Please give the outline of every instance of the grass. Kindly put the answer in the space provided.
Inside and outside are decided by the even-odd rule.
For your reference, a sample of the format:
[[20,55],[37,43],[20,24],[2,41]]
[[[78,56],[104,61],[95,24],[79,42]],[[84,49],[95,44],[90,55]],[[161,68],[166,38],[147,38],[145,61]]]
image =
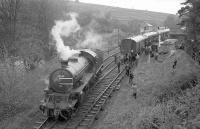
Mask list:
[[[145,129],[149,128],[160,129],[169,129],[173,127],[190,128],[190,129],[197,126],[191,123],[196,120],[196,116],[200,113],[200,103],[199,99],[200,95],[200,84],[194,83],[194,79],[198,83],[200,78],[199,73],[200,68],[184,51],[178,51],[173,55],[168,58],[162,63],[157,62],[148,64],[141,65],[140,64],[136,70],[136,81],[139,86],[140,91],[139,96],[138,102],[142,105],[138,118],[136,121],[136,129]],[[173,62],[176,58],[179,61],[175,70],[172,69]]]
[[13,68],[8,65],[5,66],[3,70],[1,70],[1,79],[0,106],[0,128],[11,129],[17,129],[19,126],[20,128],[21,129],[24,125],[26,129],[27,123],[31,121],[31,119],[35,117],[33,114],[37,113],[37,112],[39,108],[38,107],[43,96],[43,90],[46,86],[44,82],[45,79],[48,79],[48,75],[59,66],[57,59],[54,59],[49,62],[47,62],[43,65],[41,67],[29,72],[25,72],[24,74],[19,76],[19,72],[18,74]]

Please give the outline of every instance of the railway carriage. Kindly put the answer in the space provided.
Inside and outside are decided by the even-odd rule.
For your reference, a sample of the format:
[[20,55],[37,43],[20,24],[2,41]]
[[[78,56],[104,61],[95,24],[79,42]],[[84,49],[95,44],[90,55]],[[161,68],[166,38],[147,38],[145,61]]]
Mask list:
[[40,106],[40,110],[47,116],[49,117],[58,118],[60,117],[66,119],[70,118],[72,112],[76,110],[79,105],[81,104],[84,99],[85,94],[87,94],[87,93],[97,78],[98,74],[98,70],[103,62],[103,52],[99,50],[90,50],[84,49],[86,50],[81,50],[79,54],[74,55],[67,60],[61,61],[61,68],[58,69],[51,73],[49,77],[49,83],[48,87],[43,91],[45,95]]
[[125,55],[126,54],[131,52],[132,49],[133,51],[134,54],[138,53],[142,53],[144,49],[144,48],[154,46],[155,49],[156,49],[155,47],[158,47],[159,42],[164,41],[167,37],[168,39],[169,31],[171,30],[164,28],[166,29],[159,30],[154,32],[150,32],[143,34],[132,37],[126,38],[121,41],[120,46],[119,44],[121,54]]
[[134,53],[135,54],[141,51],[141,50],[145,45],[145,39],[146,39],[148,38],[144,35],[139,35],[139,36],[127,38],[122,40],[120,46],[120,52],[124,55],[131,52],[132,49]]

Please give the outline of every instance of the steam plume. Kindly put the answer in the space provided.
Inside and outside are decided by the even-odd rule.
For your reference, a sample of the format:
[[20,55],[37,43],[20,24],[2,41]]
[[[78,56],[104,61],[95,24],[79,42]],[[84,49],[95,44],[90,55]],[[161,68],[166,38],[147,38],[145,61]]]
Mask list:
[[53,27],[51,32],[55,41],[56,41],[56,45],[57,51],[59,54],[61,59],[66,60],[73,55],[77,53],[79,53],[79,51],[78,50],[74,50],[69,47],[70,46],[65,46],[63,40],[61,36],[63,36],[67,37],[71,35],[71,34],[76,32],[81,29],[80,28],[80,27],[76,19],[78,15],[75,13],[71,13],[67,14],[72,18],[70,20],[64,21],[60,20],[55,22],[55,26]]
[[78,47],[87,48],[89,48],[98,49],[96,48],[101,49],[102,47],[104,42],[103,41],[102,36],[100,36],[100,35],[96,33],[91,29],[91,30],[86,33],[85,35],[85,39],[76,45]]

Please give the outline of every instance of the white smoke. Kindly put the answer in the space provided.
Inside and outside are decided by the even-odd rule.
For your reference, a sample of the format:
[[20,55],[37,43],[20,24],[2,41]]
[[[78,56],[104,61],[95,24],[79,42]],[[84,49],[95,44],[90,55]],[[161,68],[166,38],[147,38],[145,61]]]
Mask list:
[[76,45],[78,47],[85,48],[89,48],[98,49],[96,48],[100,49],[102,48],[104,44],[102,36],[96,33],[91,29],[89,30],[91,31],[86,32],[85,37],[85,39]]
[[70,14],[66,14],[68,15],[72,18],[71,19],[66,21],[61,21],[63,20],[57,21],[55,22],[55,26],[53,27],[51,32],[55,41],[56,41],[56,45],[57,51],[59,54],[61,59],[66,60],[73,55],[77,53],[79,53],[79,51],[78,50],[74,50],[69,47],[70,46],[65,46],[63,41],[62,36],[68,37],[73,33],[78,32],[76,31],[80,30],[80,26],[77,21],[76,19],[78,15],[75,13],[68,13]]
[[[77,21],[78,14],[74,13],[70,13],[66,15],[71,17],[70,18],[72,19],[64,21],[63,20],[55,21],[55,26],[52,27],[51,33],[53,36],[54,41],[55,39],[57,51],[61,59],[66,60],[73,55],[78,53],[81,51],[72,49],[68,46],[65,46],[64,42],[62,38],[64,35],[64,37],[68,37],[72,35],[71,34],[75,33],[81,30],[81,28]],[[103,40],[102,36],[94,32],[94,31],[89,24],[88,28],[90,28],[87,32],[83,33],[84,37],[84,39],[80,40],[79,41],[76,45],[75,47],[78,48],[85,48],[100,49],[105,45],[105,41],[104,43]]]

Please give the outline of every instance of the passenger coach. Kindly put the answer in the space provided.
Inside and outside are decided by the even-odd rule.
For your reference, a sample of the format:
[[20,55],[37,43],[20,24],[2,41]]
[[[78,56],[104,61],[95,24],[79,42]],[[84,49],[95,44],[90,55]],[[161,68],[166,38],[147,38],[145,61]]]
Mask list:
[[155,32],[150,32],[143,34],[132,37],[127,38],[122,40],[120,46],[119,44],[121,54],[125,55],[126,54],[130,52],[131,52],[132,49],[134,54],[143,52],[144,48],[154,45],[158,46],[159,42],[164,41],[167,37],[168,39],[169,31],[171,30],[167,29],[161,29],[163,30],[159,30]]

